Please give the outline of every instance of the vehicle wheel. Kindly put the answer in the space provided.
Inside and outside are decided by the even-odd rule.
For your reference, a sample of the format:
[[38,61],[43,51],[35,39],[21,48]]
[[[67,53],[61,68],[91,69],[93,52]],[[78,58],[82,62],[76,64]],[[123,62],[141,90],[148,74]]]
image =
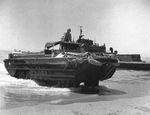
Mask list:
[[85,87],[97,87],[99,85],[99,81],[97,80],[95,81],[85,81],[84,84],[85,82]]
[[99,85],[99,81],[98,80],[93,82],[94,87],[100,86]]

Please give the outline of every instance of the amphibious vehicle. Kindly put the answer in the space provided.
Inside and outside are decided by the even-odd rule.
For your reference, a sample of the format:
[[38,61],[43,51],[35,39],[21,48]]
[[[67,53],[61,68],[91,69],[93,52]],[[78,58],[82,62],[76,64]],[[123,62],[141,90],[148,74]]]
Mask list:
[[[81,84],[87,87],[94,87],[99,85],[99,81],[107,80],[108,79],[112,77],[118,65],[118,60],[115,55],[115,54],[108,53],[107,54],[105,45],[100,46],[92,41],[88,39],[84,39],[82,34],[82,30],[80,30],[80,34],[78,39],[75,43],[74,41],[68,42],[61,40],[62,41],[53,42],[49,42],[45,44],[45,48],[44,51],[38,52],[23,52],[21,51],[17,52],[13,52],[9,54],[8,59],[5,59],[4,62],[6,68],[8,72],[12,77],[24,79],[30,79],[35,81],[41,85],[51,86],[58,87],[77,87],[81,85]],[[55,49],[55,47],[57,48],[59,49]]]

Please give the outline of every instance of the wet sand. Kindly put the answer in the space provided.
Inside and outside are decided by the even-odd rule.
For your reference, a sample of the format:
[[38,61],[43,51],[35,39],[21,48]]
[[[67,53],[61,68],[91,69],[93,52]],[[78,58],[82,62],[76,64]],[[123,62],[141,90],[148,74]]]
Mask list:
[[0,115],[150,115],[150,72],[146,71],[136,71],[118,70],[112,78],[104,82],[100,82],[100,86],[94,89],[76,88],[67,89],[42,87],[38,86],[34,83],[35,86],[33,88],[33,81],[27,81],[21,80],[19,81],[13,78],[14,81],[11,80],[11,85],[1,85],[0,90],[1,94],[0,95]]

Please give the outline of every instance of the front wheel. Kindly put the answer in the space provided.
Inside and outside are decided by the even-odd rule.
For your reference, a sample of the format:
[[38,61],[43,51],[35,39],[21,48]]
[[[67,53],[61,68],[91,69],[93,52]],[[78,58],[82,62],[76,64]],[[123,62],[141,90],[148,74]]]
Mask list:
[[84,82],[86,88],[87,87],[95,87],[99,86],[99,81],[98,80],[94,81],[91,81],[89,80]]

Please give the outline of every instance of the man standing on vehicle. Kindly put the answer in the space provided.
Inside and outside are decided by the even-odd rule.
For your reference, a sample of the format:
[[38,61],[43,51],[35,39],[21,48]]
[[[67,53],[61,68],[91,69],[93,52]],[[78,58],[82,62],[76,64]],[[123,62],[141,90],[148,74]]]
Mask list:
[[65,33],[64,40],[66,42],[71,42],[72,41],[71,30],[70,28],[66,30],[68,31]]

